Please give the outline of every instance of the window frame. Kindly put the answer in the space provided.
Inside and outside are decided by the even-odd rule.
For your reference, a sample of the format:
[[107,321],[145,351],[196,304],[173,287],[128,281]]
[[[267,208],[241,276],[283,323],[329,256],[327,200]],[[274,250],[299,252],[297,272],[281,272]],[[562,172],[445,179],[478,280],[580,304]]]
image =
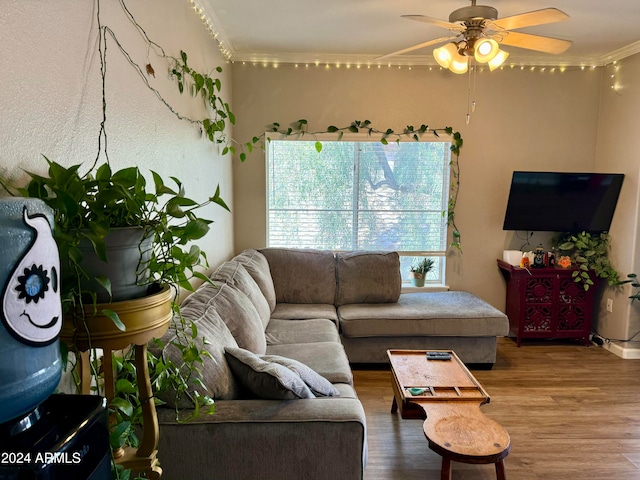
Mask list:
[[[451,183],[451,164],[453,155],[450,148],[447,149],[446,165],[442,166],[444,175],[443,180],[442,205],[446,208],[442,213],[443,220],[442,225],[443,250],[394,250],[400,255],[403,290],[412,290],[408,273],[409,258],[430,257],[440,264],[438,270],[439,275],[427,276],[424,287],[416,287],[416,290],[433,289],[446,290],[446,263],[448,247],[448,235],[447,212]],[[350,142],[363,143],[380,143],[380,139],[375,139],[364,133],[345,133],[337,140],[336,135],[326,133],[289,136],[281,133],[265,132],[267,143],[265,150],[265,223],[266,227],[265,240],[267,247],[269,247],[270,235],[270,202],[269,198],[270,190],[270,179],[269,156],[271,141],[299,142],[297,141],[313,142],[318,141],[323,143],[327,142],[342,143]],[[433,139],[417,141],[410,139],[399,139],[392,142],[425,143],[446,143],[449,147],[454,143],[448,138],[434,137]],[[350,250],[333,249],[334,253],[352,251]],[[353,211],[356,215],[359,210],[355,201]],[[357,195],[358,188],[354,188],[354,195]]]

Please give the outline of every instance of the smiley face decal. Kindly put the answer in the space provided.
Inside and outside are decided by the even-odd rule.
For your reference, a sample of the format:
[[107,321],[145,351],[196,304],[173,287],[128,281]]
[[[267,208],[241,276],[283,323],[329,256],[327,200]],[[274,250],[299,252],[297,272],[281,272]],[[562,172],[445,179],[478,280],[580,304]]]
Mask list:
[[34,346],[51,344],[58,336],[62,323],[62,312],[59,285],[59,256],[57,247],[53,238],[50,224],[44,215],[38,214],[29,216],[25,207],[23,211],[23,222],[33,234],[33,238],[29,246],[13,269],[4,287],[2,294],[2,308],[0,316],[6,328],[15,338],[23,343]]

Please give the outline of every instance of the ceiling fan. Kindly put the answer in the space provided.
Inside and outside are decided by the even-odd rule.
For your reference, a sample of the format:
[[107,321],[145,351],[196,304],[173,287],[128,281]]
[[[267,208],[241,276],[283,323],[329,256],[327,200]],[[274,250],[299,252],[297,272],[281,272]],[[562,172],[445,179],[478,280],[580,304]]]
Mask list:
[[440,65],[456,73],[465,73],[468,68],[468,60],[472,57],[480,63],[487,63],[492,71],[505,61],[509,54],[500,49],[500,44],[547,53],[556,54],[563,53],[572,45],[572,41],[512,31],[521,28],[564,21],[570,18],[567,14],[555,8],[547,8],[502,18],[498,18],[498,11],[490,6],[476,5],[476,0],[471,0],[471,6],[460,8],[450,13],[449,22],[421,15],[401,15],[405,18],[442,27],[451,31],[453,35],[432,40],[381,56],[377,60],[403,54],[429,46],[453,40],[445,46],[435,49],[433,53],[436,60]]

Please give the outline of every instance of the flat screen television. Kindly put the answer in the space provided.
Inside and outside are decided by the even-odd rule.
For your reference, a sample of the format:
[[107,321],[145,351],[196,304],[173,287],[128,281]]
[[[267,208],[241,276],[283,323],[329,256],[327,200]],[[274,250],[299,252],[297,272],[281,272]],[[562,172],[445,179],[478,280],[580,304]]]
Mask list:
[[584,231],[592,233],[605,232],[609,230],[624,178],[624,174],[550,172],[514,171],[504,221],[503,230],[569,232],[579,232]]

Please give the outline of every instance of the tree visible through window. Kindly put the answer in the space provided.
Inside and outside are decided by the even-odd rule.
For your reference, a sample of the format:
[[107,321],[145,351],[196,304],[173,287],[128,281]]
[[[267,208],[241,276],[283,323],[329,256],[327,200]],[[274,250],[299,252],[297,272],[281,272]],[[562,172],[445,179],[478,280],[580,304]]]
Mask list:
[[433,284],[444,284],[444,263],[447,241],[446,211],[448,197],[450,150],[450,142],[402,142],[385,145],[379,142],[325,141],[321,152],[317,153],[314,141],[270,140],[267,151],[268,246],[337,250],[396,250],[402,255],[403,277],[407,276],[409,265],[415,256],[430,256],[436,260],[434,268],[426,280]]

